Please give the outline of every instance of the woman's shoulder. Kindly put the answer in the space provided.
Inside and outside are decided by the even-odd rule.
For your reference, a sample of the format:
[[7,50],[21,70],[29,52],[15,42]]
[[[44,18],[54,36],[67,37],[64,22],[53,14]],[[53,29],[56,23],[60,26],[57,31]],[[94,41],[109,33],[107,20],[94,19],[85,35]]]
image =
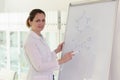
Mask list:
[[31,37],[33,36],[29,35],[28,35],[24,43],[24,45],[31,45],[35,43],[35,39]]

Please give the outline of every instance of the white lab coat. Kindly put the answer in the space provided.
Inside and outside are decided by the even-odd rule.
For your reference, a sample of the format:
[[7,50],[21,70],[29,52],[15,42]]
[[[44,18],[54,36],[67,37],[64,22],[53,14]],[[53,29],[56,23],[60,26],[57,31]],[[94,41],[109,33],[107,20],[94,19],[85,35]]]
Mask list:
[[57,60],[56,59],[56,54],[55,52],[51,52],[50,49],[46,43],[43,37],[36,34],[35,32],[31,31],[30,32],[28,36],[24,45],[25,53],[30,63],[30,68],[28,74],[27,80],[53,80],[53,71],[57,69],[59,69],[59,65]]

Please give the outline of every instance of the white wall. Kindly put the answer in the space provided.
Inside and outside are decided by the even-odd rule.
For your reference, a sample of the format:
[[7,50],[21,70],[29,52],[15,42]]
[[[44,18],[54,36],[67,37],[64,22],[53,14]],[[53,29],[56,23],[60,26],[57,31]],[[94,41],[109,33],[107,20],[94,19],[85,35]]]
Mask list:
[[68,8],[68,6],[70,2],[83,1],[93,1],[91,0],[5,0],[5,10],[3,11],[8,12],[20,12],[29,11],[34,8],[39,8],[44,10],[48,10],[50,11],[53,10],[51,11],[56,10],[67,10]]

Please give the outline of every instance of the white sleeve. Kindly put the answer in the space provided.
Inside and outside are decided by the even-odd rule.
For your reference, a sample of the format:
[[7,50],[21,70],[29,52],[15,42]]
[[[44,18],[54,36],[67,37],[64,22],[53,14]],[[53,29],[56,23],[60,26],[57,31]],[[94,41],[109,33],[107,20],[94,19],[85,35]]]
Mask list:
[[59,69],[59,65],[55,55],[57,55],[53,52],[52,51],[53,57],[52,55],[53,59],[51,62],[45,63],[42,62],[42,58],[40,57],[42,57],[37,49],[36,45],[32,43],[28,43],[30,44],[25,44],[25,46],[24,46],[26,54],[29,60],[31,65],[33,66],[35,70],[39,72],[42,71],[53,71],[57,69]]

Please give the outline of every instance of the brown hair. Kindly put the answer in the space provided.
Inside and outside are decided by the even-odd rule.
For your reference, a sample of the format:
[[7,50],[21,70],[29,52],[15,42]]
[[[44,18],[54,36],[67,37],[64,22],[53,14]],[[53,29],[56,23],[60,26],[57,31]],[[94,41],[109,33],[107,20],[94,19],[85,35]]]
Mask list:
[[29,23],[29,19],[31,21],[33,21],[34,18],[37,13],[41,13],[39,14],[44,13],[42,14],[46,15],[44,11],[40,9],[33,9],[29,14],[29,16],[26,21],[26,25],[27,25],[29,29],[31,27]]

